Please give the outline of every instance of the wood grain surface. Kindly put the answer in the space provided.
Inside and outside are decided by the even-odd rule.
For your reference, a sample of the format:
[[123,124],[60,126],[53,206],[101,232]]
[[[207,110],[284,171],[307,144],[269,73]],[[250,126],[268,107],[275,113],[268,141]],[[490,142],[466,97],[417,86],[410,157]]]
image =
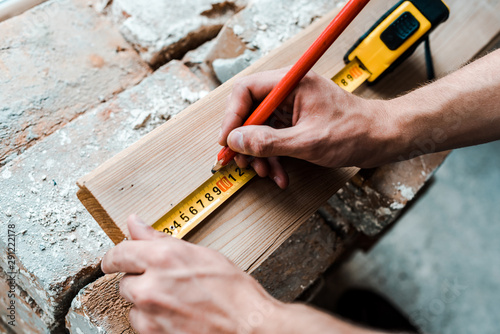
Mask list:
[[[210,169],[216,154],[220,148],[216,143],[227,97],[234,82],[233,78],[187,109],[78,181],[85,198],[84,204],[116,244],[128,235],[125,224],[126,218],[131,213],[138,213],[148,224],[152,224],[199,185],[211,176]],[[268,180],[254,180],[222,207],[198,229],[188,236],[188,240],[218,249],[242,268],[251,271],[288,237],[317,208],[339,189],[358,170],[354,168],[328,170],[289,160],[287,166],[292,175],[290,188],[285,191],[280,190]],[[451,18],[435,31],[431,38],[437,74],[441,76],[458,68],[471,58],[500,31],[500,3],[485,0],[476,2],[455,0],[450,0]],[[365,30],[389,8],[391,4],[381,1],[373,1],[313,68],[318,73],[329,78],[342,68],[342,55]],[[293,64],[335,15],[335,10],[314,23],[307,29],[238,75],[246,75]],[[390,98],[405,89],[413,89],[425,74],[425,64],[422,50],[420,47],[414,56],[374,88],[364,86],[357,92],[366,98]]]

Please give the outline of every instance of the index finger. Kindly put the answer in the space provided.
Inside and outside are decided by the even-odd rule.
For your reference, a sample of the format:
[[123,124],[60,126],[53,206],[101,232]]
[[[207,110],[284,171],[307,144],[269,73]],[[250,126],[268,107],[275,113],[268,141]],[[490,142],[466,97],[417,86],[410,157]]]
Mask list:
[[148,252],[148,247],[151,247],[151,241],[124,241],[119,244],[107,252],[103,258],[101,264],[102,271],[106,274],[121,272],[133,274],[141,274],[145,272],[146,266],[145,258],[152,252]]
[[229,133],[236,128],[242,126],[252,109],[254,103],[263,100],[278,83],[286,73],[288,69],[278,69],[254,74],[237,79],[234,84],[233,89],[228,99],[224,117],[222,124],[219,142],[220,146],[226,146]]

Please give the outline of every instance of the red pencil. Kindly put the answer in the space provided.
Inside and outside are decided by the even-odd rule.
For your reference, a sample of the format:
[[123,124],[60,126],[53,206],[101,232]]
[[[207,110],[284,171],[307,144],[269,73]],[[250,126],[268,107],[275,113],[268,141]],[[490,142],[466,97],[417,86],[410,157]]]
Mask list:
[[[278,84],[272,90],[245,122],[242,126],[253,125],[262,125],[270,116],[273,112],[293,90],[312,67],[354,19],[370,0],[350,0],[309,48]],[[212,169],[213,173],[228,164],[237,155],[227,145],[219,153],[215,164]]]

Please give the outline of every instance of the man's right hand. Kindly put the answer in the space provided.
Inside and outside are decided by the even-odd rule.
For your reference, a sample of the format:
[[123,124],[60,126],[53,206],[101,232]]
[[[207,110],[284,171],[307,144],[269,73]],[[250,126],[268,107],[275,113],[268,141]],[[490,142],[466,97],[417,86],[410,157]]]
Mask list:
[[268,126],[242,126],[254,103],[260,102],[285,75],[286,69],[259,73],[236,80],[228,103],[219,141],[221,145],[229,144],[230,148],[242,154],[236,157],[236,161],[242,168],[248,163],[244,155],[258,157],[251,164],[260,176],[270,176],[282,189],[288,185],[288,177],[276,157],[281,156],[290,156],[328,167],[356,166],[365,168],[374,167],[390,162],[414,158],[420,155],[493,141],[500,138],[500,49],[443,78],[400,97],[388,101],[362,99],[344,91],[331,81],[311,72],[305,77],[279,108],[293,115],[292,126],[284,129],[274,129]]
[[331,81],[311,72],[305,77],[280,107],[283,111],[293,114],[291,127],[280,129],[275,129],[269,126],[241,126],[255,104],[264,99],[285,74],[287,68],[250,75],[236,80],[228,102],[219,140],[219,144],[224,146],[228,144],[231,149],[240,154],[235,160],[240,167],[245,167],[249,162],[243,155],[257,157],[250,163],[261,177],[270,176],[282,189],[288,185],[288,177],[276,157],[281,156],[288,156],[305,160],[322,166],[331,167],[357,166],[366,168],[376,166],[387,161],[388,157],[387,152],[388,145],[393,142],[397,132],[394,126],[395,122],[391,120],[385,110],[383,101],[365,100],[344,91]]

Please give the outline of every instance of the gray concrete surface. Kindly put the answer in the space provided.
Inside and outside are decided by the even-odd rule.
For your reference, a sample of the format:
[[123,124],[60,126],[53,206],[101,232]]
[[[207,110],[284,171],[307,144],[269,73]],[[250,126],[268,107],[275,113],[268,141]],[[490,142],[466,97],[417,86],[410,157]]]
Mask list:
[[330,304],[340,292],[349,287],[367,287],[388,298],[398,307],[425,333],[460,334],[478,333],[487,334],[500,333],[500,314],[497,307],[500,297],[500,141],[492,143],[454,151],[437,173],[433,184],[387,235],[368,254],[358,253],[337,271],[327,277],[323,293],[332,297]]

